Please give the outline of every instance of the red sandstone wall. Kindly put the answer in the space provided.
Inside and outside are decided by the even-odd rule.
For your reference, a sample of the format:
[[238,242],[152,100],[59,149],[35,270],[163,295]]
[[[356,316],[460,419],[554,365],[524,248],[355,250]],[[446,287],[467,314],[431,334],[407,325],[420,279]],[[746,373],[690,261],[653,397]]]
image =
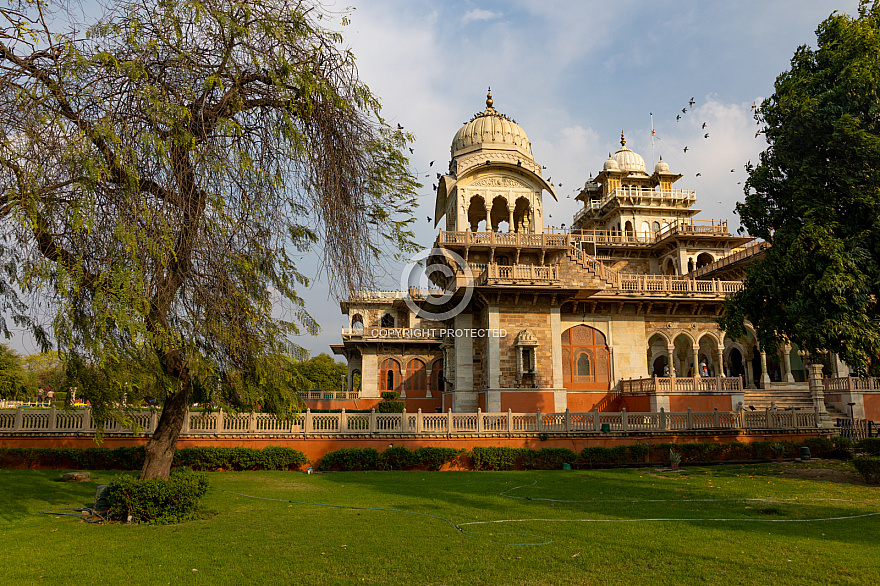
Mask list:
[[669,396],[670,406],[670,412],[685,412],[689,408],[694,412],[709,412],[716,408],[720,411],[732,411],[732,405],[731,397],[728,395],[679,395],[679,396]]
[[864,394],[863,396],[865,411],[865,415],[866,419],[874,421],[880,421],[880,394]]
[[539,409],[543,412],[555,412],[554,392],[500,392],[501,411],[505,412],[509,409],[515,413],[534,413]]
[[600,411],[620,411],[622,404],[622,400],[617,393],[599,392],[567,392],[567,402],[569,411],[580,413],[591,411],[598,407]]
[[[621,407],[626,409],[629,412],[651,412],[651,400],[649,396],[620,396]],[[621,409],[616,408],[615,411],[619,411]]]

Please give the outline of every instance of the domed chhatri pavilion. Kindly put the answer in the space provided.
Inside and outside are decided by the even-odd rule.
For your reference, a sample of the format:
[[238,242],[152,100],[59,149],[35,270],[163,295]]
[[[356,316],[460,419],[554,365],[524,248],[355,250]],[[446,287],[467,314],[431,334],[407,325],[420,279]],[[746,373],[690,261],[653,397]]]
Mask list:
[[[434,219],[441,228],[427,261],[429,278],[436,290],[414,288],[398,292],[358,292],[340,304],[349,322],[334,352],[348,359],[348,391],[329,402],[313,396],[311,407],[371,408],[388,389],[400,392],[408,411],[503,412],[620,411],[686,411],[730,411],[750,405],[757,408],[776,403],[813,408],[801,352],[787,346],[772,354],[763,352],[752,335],[732,340],[716,324],[726,295],[741,288],[745,265],[763,252],[763,245],[730,233],[726,221],[695,221],[696,192],[673,187],[680,178],[661,157],[649,175],[644,159],[626,146],[626,138],[576,196],[583,205],[565,229],[545,229],[544,198],[557,196],[533,156],[528,136],[517,123],[494,108],[490,92],[485,108],[454,134],[448,171],[438,182]],[[832,356],[825,356],[825,375],[848,376],[849,370]]]

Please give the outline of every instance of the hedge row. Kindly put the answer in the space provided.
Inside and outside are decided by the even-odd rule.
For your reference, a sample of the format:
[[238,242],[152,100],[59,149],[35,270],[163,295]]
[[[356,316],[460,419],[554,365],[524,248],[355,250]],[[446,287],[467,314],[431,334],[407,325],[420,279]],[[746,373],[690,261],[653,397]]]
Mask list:
[[[475,470],[558,469],[565,463],[583,466],[620,465],[668,461],[670,449],[680,455],[682,462],[769,459],[780,449],[785,457],[798,457],[802,446],[809,446],[812,456],[850,459],[852,450],[880,456],[880,438],[872,438],[853,444],[848,438],[809,438],[800,442],[784,442],[653,444],[639,444],[611,447],[588,447],[578,453],[566,448],[544,448],[474,447],[470,453]],[[144,461],[144,447],[114,448],[0,448],[0,467],[43,466],[61,468],[138,470]],[[302,452],[286,447],[248,448],[195,447],[178,449],[172,465],[189,467],[194,470],[292,470],[307,464],[308,460]],[[325,454],[316,465],[319,470],[403,470],[411,468],[437,469],[461,455],[465,450],[436,447],[422,447],[413,451],[399,445],[380,452],[371,448],[345,448]]]
[[[144,460],[144,447],[96,448],[77,449],[73,448],[16,448],[0,447],[0,467],[33,466],[52,466],[60,468],[137,470],[143,467]],[[284,470],[297,469],[309,462],[304,453],[290,448],[273,446],[262,449],[247,448],[203,447],[180,448],[175,452],[173,466],[185,466],[195,470]]]
[[862,456],[855,458],[853,462],[857,470],[868,484],[880,484],[880,457],[876,456]]
[[424,468],[430,470],[439,470],[443,464],[450,462],[466,451],[462,449],[435,447],[421,447],[414,451],[402,446],[388,448],[381,453],[372,448],[343,448],[326,454],[318,461],[317,468],[324,471],[403,470],[414,468]]

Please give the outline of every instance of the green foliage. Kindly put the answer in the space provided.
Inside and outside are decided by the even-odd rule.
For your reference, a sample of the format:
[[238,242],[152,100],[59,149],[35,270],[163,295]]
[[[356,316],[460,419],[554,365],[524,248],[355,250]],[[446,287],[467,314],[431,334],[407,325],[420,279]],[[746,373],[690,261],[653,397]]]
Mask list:
[[856,469],[868,484],[880,484],[880,457],[876,456],[859,456],[854,459],[853,463]]
[[529,470],[556,470],[561,469],[563,464],[567,463],[571,464],[577,461],[578,457],[577,453],[567,448],[541,448],[537,450],[529,450],[523,453],[520,459],[520,465],[522,469]]
[[764,258],[749,265],[745,288],[728,297],[720,324],[733,337],[745,335],[744,320],[750,320],[757,332],[759,343],[769,351],[786,339],[811,352],[831,350],[864,374],[869,364],[880,365],[880,249],[877,237],[880,225],[880,119],[877,115],[880,90],[880,4],[861,2],[857,19],[836,12],[818,26],[816,50],[802,45],[791,60],[791,69],[777,77],[774,94],[763,102],[756,114],[768,144],[757,165],[748,165],[749,178],[744,186],[745,201],[736,205],[745,230],[771,244]]
[[376,406],[376,411],[379,413],[402,413],[405,409],[405,401],[380,401]]
[[471,456],[473,463],[474,470],[515,470],[517,462],[527,448],[497,447],[478,447],[471,449]]
[[[29,391],[27,383],[27,376],[22,364],[21,358],[15,351],[9,348],[4,344],[0,344],[0,398],[8,399],[21,400],[27,398]],[[35,392],[37,389],[30,389]]]
[[857,451],[865,453],[872,456],[880,456],[880,437],[873,437],[869,438],[864,438],[860,440],[855,444],[855,448]]
[[400,393],[396,391],[382,391],[380,395],[383,401],[395,401],[400,397]]
[[415,456],[413,451],[403,446],[394,446],[388,448],[382,452],[381,459],[381,468],[385,470],[405,470],[415,465]]
[[[62,30],[65,21],[37,2],[19,2],[4,18],[27,25],[32,36],[0,54],[0,192],[5,197],[3,263],[5,284],[1,292],[7,317],[28,328],[46,348],[50,334],[30,318],[30,299],[52,309],[52,337],[65,359],[70,382],[92,403],[97,421],[109,418],[108,405],[127,398],[154,396],[179,415],[192,401],[228,403],[236,408],[262,407],[289,416],[299,408],[296,393],[305,377],[280,362],[304,353],[291,342],[294,335],[318,331],[298,292],[310,282],[298,268],[305,251],[320,249],[333,293],[370,289],[373,270],[387,249],[403,255],[416,250],[411,227],[419,184],[404,154],[412,136],[382,119],[380,101],[359,79],[355,59],[334,29],[347,13],[331,13],[317,2],[222,0],[121,1],[103,4],[100,20]],[[146,469],[161,476],[169,462],[157,456],[158,466]],[[150,441],[175,437],[176,430],[161,429]],[[169,453],[165,445],[148,451],[148,458]],[[182,420],[175,417],[159,421],[161,426]],[[4,318],[0,318],[0,333],[9,331]]]
[[436,471],[440,469],[444,464],[451,462],[467,450],[454,448],[425,446],[416,449],[414,452],[414,458],[417,466]]
[[293,366],[296,372],[309,381],[308,390],[319,389],[326,392],[345,390],[347,378],[347,365],[336,361],[325,352]]
[[[73,448],[16,448],[0,447],[0,467],[32,466],[94,470],[136,470],[142,467],[144,462],[144,447],[96,448],[77,449]],[[246,448],[200,447],[183,448],[175,451],[174,466],[184,466],[196,470],[296,470],[309,461],[303,453],[287,447],[270,446],[262,449]]]
[[179,449],[175,452],[174,465],[188,467],[194,470],[297,470],[309,461],[302,452],[288,447],[269,446],[261,449],[238,447],[233,448],[219,447],[195,447]]
[[432,447],[422,447],[413,451],[403,446],[392,446],[380,453],[372,448],[344,448],[325,454],[318,463],[317,468],[323,471],[331,470],[338,471],[383,470],[404,470],[414,468],[423,468],[429,470],[438,470],[445,464],[460,456],[465,450],[452,448]]
[[133,523],[169,524],[183,522],[199,517],[199,502],[208,489],[208,478],[203,474],[182,470],[174,470],[167,480],[159,479],[148,479],[142,480],[129,475],[119,475],[110,481],[108,497],[110,518],[119,521],[125,521],[130,517]]
[[317,465],[318,470],[326,471],[333,470],[357,471],[366,470],[376,470],[380,469],[382,463],[380,453],[376,450],[372,448],[343,448],[338,450],[326,453],[319,461]]

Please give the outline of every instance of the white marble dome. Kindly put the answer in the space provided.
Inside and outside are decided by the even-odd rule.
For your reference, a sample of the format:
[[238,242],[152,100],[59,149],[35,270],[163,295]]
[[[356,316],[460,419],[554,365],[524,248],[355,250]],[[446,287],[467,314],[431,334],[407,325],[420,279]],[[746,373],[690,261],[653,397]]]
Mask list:
[[609,158],[604,162],[603,169],[606,171],[620,171],[620,167],[617,161],[609,153]]
[[493,108],[491,93],[489,93],[486,100],[487,107],[483,112],[478,114],[470,121],[461,127],[455,135],[452,142],[452,152],[453,156],[474,146],[478,145],[484,148],[499,148],[503,150],[516,150],[531,158],[530,142],[524,130],[515,122]]
[[654,168],[655,173],[669,173],[669,166],[664,160],[663,162],[662,155],[660,159]]

